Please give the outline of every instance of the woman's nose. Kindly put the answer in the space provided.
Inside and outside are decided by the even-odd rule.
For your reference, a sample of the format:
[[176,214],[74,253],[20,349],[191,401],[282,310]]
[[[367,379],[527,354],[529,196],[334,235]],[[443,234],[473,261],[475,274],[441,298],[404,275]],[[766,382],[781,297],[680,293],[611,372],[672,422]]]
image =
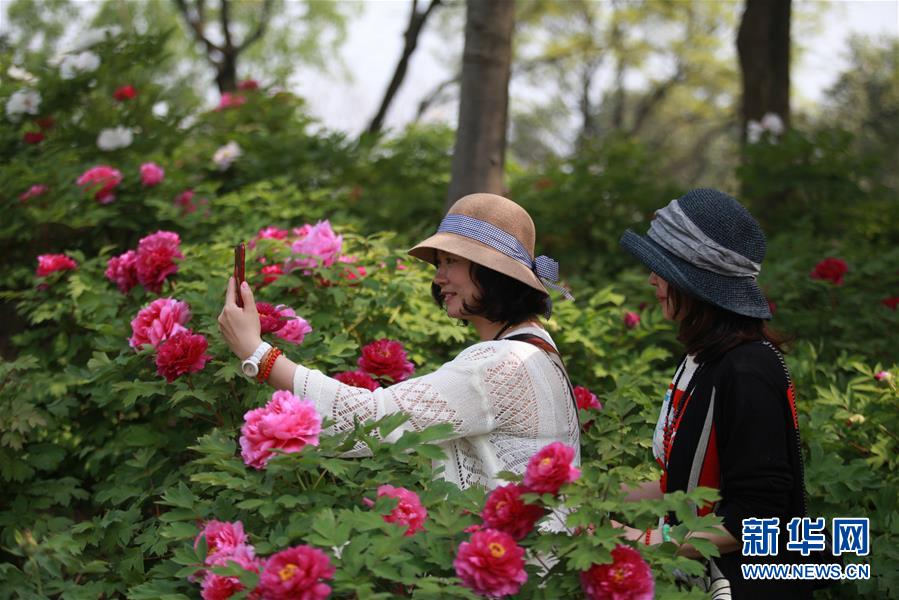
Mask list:
[[433,280],[435,284],[441,285],[447,282],[444,269],[441,265],[436,271]]

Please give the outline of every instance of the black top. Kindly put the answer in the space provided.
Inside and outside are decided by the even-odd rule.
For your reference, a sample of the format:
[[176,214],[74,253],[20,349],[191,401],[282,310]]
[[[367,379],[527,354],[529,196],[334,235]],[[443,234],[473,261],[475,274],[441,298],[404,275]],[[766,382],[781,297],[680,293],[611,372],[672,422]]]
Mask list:
[[[750,562],[793,563],[796,555],[786,550],[787,533],[785,527],[792,517],[805,516],[803,473],[798,434],[788,393],[789,381],[779,354],[771,347],[759,341],[738,346],[717,360],[700,366],[690,383],[693,390],[674,440],[668,465],[667,492],[686,490],[711,400],[714,394],[713,424],[720,471],[720,501],[713,511],[722,517],[724,526],[739,543],[739,549],[714,560],[730,583],[734,599],[749,598],[805,598],[799,584],[789,581],[756,581],[743,579],[739,564]],[[742,557],[742,519],[751,517],[759,518],[780,517],[781,528],[777,557]]]

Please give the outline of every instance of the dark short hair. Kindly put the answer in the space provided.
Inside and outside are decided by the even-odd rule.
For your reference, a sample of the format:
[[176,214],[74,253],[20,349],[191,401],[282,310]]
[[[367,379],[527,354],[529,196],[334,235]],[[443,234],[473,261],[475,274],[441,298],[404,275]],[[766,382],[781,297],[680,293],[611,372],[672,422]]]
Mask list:
[[[489,321],[507,323],[514,325],[546,313],[550,302],[549,296],[511,277],[479,264],[471,262],[469,266],[469,274],[479,291],[473,305],[463,302],[463,309],[470,315],[486,317]],[[438,285],[432,282],[431,287],[431,294],[438,306],[444,308],[444,298]]]
[[701,363],[719,357],[731,349],[741,344],[752,341],[768,341],[781,351],[784,344],[788,341],[785,336],[770,329],[764,319],[740,315],[709,303],[689,294],[669,283],[667,293],[673,315],[680,318],[677,338],[683,345],[687,353],[696,356],[696,360]]

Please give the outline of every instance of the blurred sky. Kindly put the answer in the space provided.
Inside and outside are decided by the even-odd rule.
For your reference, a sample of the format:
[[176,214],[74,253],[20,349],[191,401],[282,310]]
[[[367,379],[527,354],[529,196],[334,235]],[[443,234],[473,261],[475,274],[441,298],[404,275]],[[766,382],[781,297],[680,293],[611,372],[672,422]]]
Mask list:
[[[345,81],[345,74],[336,72],[331,76],[305,74],[295,81],[298,91],[307,98],[312,113],[327,126],[355,133],[366,127],[377,108],[402,49],[402,35],[407,25],[410,1],[406,0],[366,0],[362,15],[352,20],[347,41],[341,52],[344,62],[352,71],[352,81]],[[817,103],[846,64],[847,38],[854,33],[899,36],[899,0],[794,0],[794,4],[812,12],[821,9],[823,13],[820,31],[810,33],[794,22],[793,40],[804,48],[800,61],[793,73],[793,104],[797,107]],[[421,98],[449,75],[448,58],[460,55],[462,40],[456,48],[445,48],[445,42],[433,33],[434,23],[429,22],[410,64],[406,79],[387,117],[387,126],[401,126],[413,119]],[[454,120],[456,107],[452,105],[427,115],[428,120]],[[512,89],[513,103],[529,91],[523,88]]]

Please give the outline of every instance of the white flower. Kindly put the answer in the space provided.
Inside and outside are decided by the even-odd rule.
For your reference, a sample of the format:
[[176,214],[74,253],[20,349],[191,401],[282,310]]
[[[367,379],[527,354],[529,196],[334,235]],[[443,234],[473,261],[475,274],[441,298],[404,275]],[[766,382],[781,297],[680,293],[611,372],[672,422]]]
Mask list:
[[24,81],[26,83],[34,83],[37,81],[37,77],[21,67],[12,64],[7,71],[7,75],[12,79]]
[[219,148],[215,153],[212,160],[220,171],[226,171],[242,154],[242,150],[236,142],[232,141]]
[[61,78],[66,80],[75,78],[78,74],[92,72],[98,68],[100,64],[100,59],[98,55],[90,51],[84,51],[77,54],[68,54],[63,57],[59,64]]
[[753,120],[748,120],[746,128],[746,135],[748,143],[755,144],[760,140],[762,134],[765,130],[763,126],[757,121]]
[[7,101],[6,106],[6,113],[9,119],[14,122],[18,121],[23,114],[29,114],[36,115],[38,114],[41,101],[40,93],[34,90],[20,89],[13,93]]
[[103,129],[100,133],[97,139],[97,145],[101,150],[110,151],[130,146],[133,139],[132,131],[128,128],[120,126],[119,127]]
[[122,33],[122,27],[115,25],[104,27],[94,29],[90,29],[82,33],[75,41],[72,47],[74,49],[80,49],[87,48],[105,40],[111,38],[116,37]]
[[771,113],[769,112],[764,115],[761,121],[762,128],[766,130],[776,137],[782,135],[785,129],[784,124],[780,116],[775,113]]

